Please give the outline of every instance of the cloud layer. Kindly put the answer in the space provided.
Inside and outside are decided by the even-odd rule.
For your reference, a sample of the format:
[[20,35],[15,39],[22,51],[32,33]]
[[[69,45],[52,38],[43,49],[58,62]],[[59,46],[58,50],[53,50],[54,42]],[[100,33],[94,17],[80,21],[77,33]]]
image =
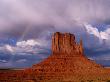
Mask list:
[[[42,41],[35,39],[30,39],[26,41],[18,41],[15,46],[14,46],[7,44],[4,45],[0,47],[0,59],[1,67],[25,67],[30,66],[34,63],[36,63],[41,60],[47,57],[50,53],[50,49],[46,48],[48,47],[48,42],[44,41]],[[10,56],[7,58],[5,57]]]
[[[83,0],[83,3],[82,0],[0,0],[0,56],[1,68],[3,64],[5,66],[11,66],[14,62],[14,65],[18,64],[18,67],[21,63],[19,62],[25,62],[21,65],[27,66],[30,65],[41,57],[43,57],[45,53],[47,58],[48,54],[49,54],[48,50],[50,49],[51,43],[51,37],[52,33],[57,31],[64,32],[69,32],[74,33],[77,37],[77,41],[82,37],[84,42],[84,46],[86,49],[95,50],[95,55],[96,55],[98,50],[99,52],[107,50],[105,51],[108,52],[110,48],[109,40],[110,34],[110,10],[109,12],[110,4],[110,0]],[[38,59],[34,59],[34,58],[38,58]]]
[[[50,30],[49,31],[52,29],[56,31],[62,31],[75,32],[76,30],[76,29],[80,31],[81,29],[80,25],[76,22],[96,22],[94,23],[103,22],[107,22],[110,18],[109,4],[110,2],[109,0],[103,1],[105,0],[96,1],[98,0],[84,0],[83,2],[80,0],[60,0],[41,0],[43,1],[37,0],[1,0],[0,3],[1,7],[0,8],[0,31],[3,36],[4,33],[5,37],[7,36],[16,36],[24,38],[24,36],[26,36],[30,35],[32,38],[34,34],[38,35],[42,32],[46,30]],[[31,34],[29,34],[29,32],[33,33]],[[77,27],[79,28],[76,28]]]

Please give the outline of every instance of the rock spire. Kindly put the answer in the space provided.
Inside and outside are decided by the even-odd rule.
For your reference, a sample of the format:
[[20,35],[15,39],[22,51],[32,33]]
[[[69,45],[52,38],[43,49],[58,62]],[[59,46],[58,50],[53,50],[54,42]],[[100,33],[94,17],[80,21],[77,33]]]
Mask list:
[[55,33],[54,34],[52,38],[52,51],[53,55],[55,53],[62,53],[69,54],[74,53],[79,54],[83,54],[83,46],[82,39],[78,45],[75,40],[75,35],[68,33],[63,33],[57,32]]

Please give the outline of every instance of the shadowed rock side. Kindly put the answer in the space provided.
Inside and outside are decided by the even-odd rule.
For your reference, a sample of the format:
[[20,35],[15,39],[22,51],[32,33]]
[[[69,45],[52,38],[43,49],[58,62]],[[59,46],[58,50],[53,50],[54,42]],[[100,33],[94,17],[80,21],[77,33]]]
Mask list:
[[110,70],[102,67],[102,66],[97,64],[93,61],[88,60],[84,55],[82,40],[81,40],[79,44],[75,42],[75,36],[69,33],[62,33],[56,32],[52,37],[52,54],[46,59],[38,64],[33,65],[31,68],[23,70],[24,71],[16,71],[0,72],[0,82],[108,82],[106,81],[110,79]]

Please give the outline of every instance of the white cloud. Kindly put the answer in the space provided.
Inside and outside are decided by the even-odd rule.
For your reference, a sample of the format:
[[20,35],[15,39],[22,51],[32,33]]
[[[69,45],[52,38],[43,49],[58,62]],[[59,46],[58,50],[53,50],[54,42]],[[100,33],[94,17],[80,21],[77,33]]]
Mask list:
[[[45,51],[45,49],[44,48],[45,46],[49,46],[45,44],[45,45],[41,45],[44,44],[44,43],[42,43],[43,41],[37,40],[37,39],[30,39],[26,41],[18,41],[15,46],[10,45],[6,44],[3,46],[0,47],[0,50],[1,52],[13,54],[12,55],[20,54],[20,55],[32,55],[32,54],[38,54],[40,51]],[[46,43],[46,42],[45,43]]]
[[101,37],[100,34],[99,30],[91,25],[89,24],[84,24],[84,25],[86,29],[89,34],[92,34],[99,38]]
[[[110,49],[110,42],[109,44],[110,40],[110,28],[109,27],[106,29],[102,31],[99,31],[98,28],[94,27],[90,24],[84,24],[86,31],[88,34],[96,36],[94,38],[94,39],[95,41],[94,45],[96,43],[98,46],[96,47],[99,48],[95,50],[101,50]],[[99,38],[97,39],[95,39],[95,38]],[[100,46],[101,47],[97,47],[99,46]],[[108,26],[109,26],[109,25],[108,24]],[[96,42],[96,40],[97,40],[97,41]]]
[[7,63],[7,60],[0,60],[1,63]]
[[[14,46],[7,44],[6,44],[2,46],[0,46],[0,53],[3,53],[1,54],[0,54],[0,58],[2,55],[4,59],[2,60],[1,58],[0,63],[1,64],[0,67],[5,67],[3,68],[8,67],[25,67],[31,65],[34,61],[34,63],[38,61],[39,60],[46,58],[47,54],[44,53],[48,53],[47,51],[49,50],[47,50],[43,47],[47,45],[45,44],[46,45],[42,45],[45,40],[43,41],[39,39],[40,40],[34,39],[30,39],[28,40],[18,41],[15,46]],[[10,58],[7,58],[8,57]]]
[[14,47],[13,47],[9,45],[5,45],[6,50],[9,52],[13,53],[14,51]]
[[40,42],[39,42],[35,40],[31,39],[32,40],[22,41],[17,42],[17,44],[16,45],[20,47],[33,46],[37,45],[41,45]]
[[87,33],[91,34],[95,36],[101,40],[110,40],[109,36],[110,38],[110,30],[109,32],[110,28],[107,28],[107,29],[103,31],[99,31],[97,28],[92,26],[93,25],[88,24],[84,24],[85,27],[87,31]]
[[22,63],[27,61],[27,59],[20,59],[15,62],[19,63]]
[[107,32],[100,31],[102,32],[100,32],[101,38],[102,39],[108,40],[110,36]]

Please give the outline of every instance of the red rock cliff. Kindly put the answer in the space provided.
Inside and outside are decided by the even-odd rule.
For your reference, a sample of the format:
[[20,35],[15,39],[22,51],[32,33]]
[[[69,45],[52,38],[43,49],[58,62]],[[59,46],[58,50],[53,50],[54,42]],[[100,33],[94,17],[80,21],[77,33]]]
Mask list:
[[69,54],[74,53],[79,54],[83,54],[82,40],[81,39],[80,44],[77,44],[75,40],[75,36],[73,34],[67,33],[63,33],[57,32],[53,35],[52,40],[52,52],[53,54],[58,53],[62,53]]

